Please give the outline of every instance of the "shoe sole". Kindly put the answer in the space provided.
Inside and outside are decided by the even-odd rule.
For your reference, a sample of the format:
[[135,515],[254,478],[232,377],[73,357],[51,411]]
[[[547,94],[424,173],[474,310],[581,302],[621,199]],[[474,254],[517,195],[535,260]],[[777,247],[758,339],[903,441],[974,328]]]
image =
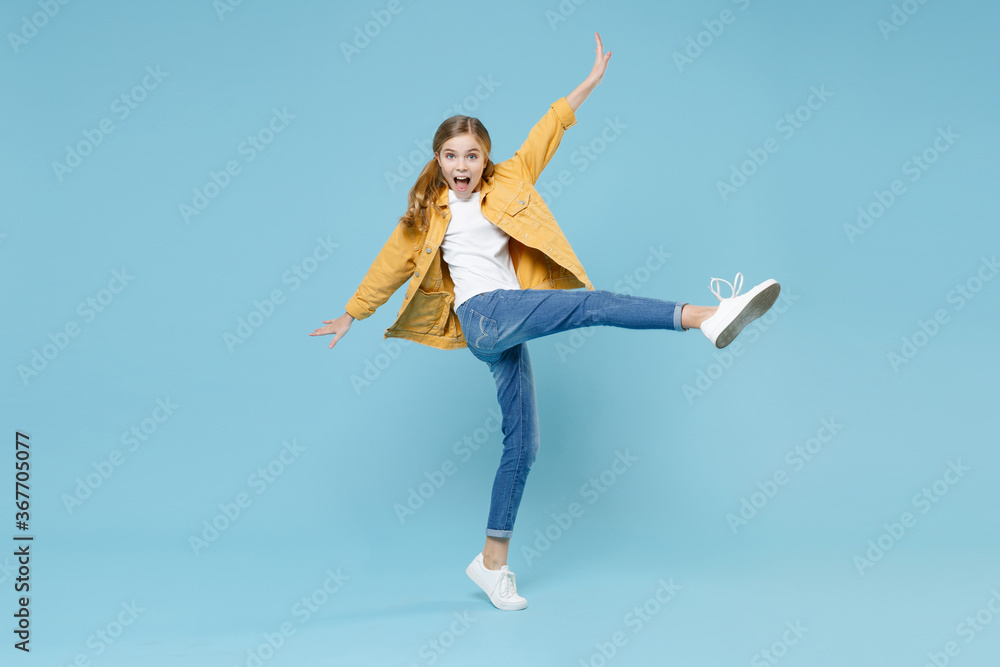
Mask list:
[[480,587],[487,596],[490,602],[497,608],[503,610],[520,610],[526,608],[527,604],[526,602],[523,606],[518,605],[502,606],[496,603],[492,598],[485,582],[482,581],[478,576],[474,568],[475,562],[472,562],[466,569],[466,573],[472,581]]
[[716,341],[716,347],[720,349],[728,346],[749,323],[763,315],[775,302],[780,292],[780,285],[776,281],[763,289],[755,296],[751,300],[735,319],[720,333]]

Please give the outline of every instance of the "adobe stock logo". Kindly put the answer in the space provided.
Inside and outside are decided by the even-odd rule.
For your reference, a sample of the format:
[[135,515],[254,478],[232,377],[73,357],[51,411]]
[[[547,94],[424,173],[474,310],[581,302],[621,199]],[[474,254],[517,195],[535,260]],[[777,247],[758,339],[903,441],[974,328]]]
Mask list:
[[[521,555],[525,558],[526,566],[531,566],[533,561],[551,548],[553,544],[572,528],[584,514],[586,509],[579,502],[570,502],[565,512],[549,514],[553,521],[543,529],[535,529],[535,542],[531,545],[521,545]],[[615,451],[615,458],[610,465],[597,476],[591,478],[580,487],[579,492],[580,496],[588,500],[588,504],[592,505],[604,495],[639,459],[627,449]]]
[[350,63],[352,58],[358,55],[371,44],[372,40],[378,37],[391,23],[394,17],[402,12],[404,8],[399,0],[390,0],[385,8],[371,11],[372,20],[354,27],[352,43],[341,42],[339,46],[346,62]]
[[[683,52],[675,50],[672,55],[674,63],[679,73],[683,73],[685,67],[691,65],[703,55],[706,49],[710,48],[724,32],[727,25],[732,25],[738,19],[738,15],[729,9],[723,9],[716,18],[706,19],[701,22],[705,29],[694,35],[688,36]],[[749,8],[752,0],[733,0],[742,12]]]
[[893,4],[892,9],[888,21],[884,19],[879,19],[876,24],[882,36],[884,41],[888,41],[891,34],[897,32],[909,21],[910,17],[914,16],[928,0],[905,0],[900,4]]
[[[946,309],[938,308],[927,320],[917,319],[917,327],[910,335],[900,337],[900,347],[887,353],[887,360],[894,373],[899,373],[902,366],[910,364],[920,352],[924,348],[939,334],[943,327],[951,322],[951,317]],[[1000,272],[1000,264],[995,253],[992,257],[982,256],[980,264],[976,271],[964,281],[957,284],[946,294],[946,302],[954,305],[954,312],[961,310],[983,290],[984,286]]]
[[[65,177],[83,164],[85,158],[93,154],[96,148],[102,144],[107,137],[117,129],[114,120],[110,117],[105,117],[96,123],[96,127],[83,129],[81,133],[84,138],[73,144],[66,144],[63,162],[55,160],[51,163],[53,172],[61,184]],[[161,70],[159,65],[145,67],[145,74],[140,82],[111,101],[109,105],[109,110],[119,122],[125,121],[152,92],[157,89],[170,74]]]
[[[196,556],[217,541],[221,534],[225,532],[245,514],[245,510],[252,506],[254,499],[248,492],[240,491],[232,500],[218,504],[219,512],[209,519],[203,520],[200,532],[191,533],[188,538],[189,545]],[[278,454],[265,465],[259,467],[247,477],[247,485],[258,496],[262,494],[283,475],[286,470],[297,461],[306,448],[294,439],[284,440]]]
[[[29,365],[19,364],[16,370],[25,387],[33,379],[38,377],[70,344],[72,339],[82,332],[82,324],[70,318],[57,332],[48,334],[49,342],[42,345],[40,350],[32,347]],[[83,324],[89,324],[110,306],[135,278],[124,267],[120,270],[111,270],[112,277],[105,288],[101,289],[78,304],[75,312],[82,320]]]
[[[274,288],[265,299],[254,299],[252,308],[245,317],[241,315],[236,318],[236,325],[233,331],[225,331],[222,335],[223,341],[231,354],[241,345],[247,342],[261,326],[274,315],[278,307],[285,303],[287,296],[281,288]],[[316,243],[311,252],[281,274],[281,283],[291,285],[289,292],[293,292],[300,288],[302,284],[315,274],[340,246],[327,237],[316,236]]]
[[[862,576],[878,562],[917,524],[919,516],[907,511],[900,513],[898,521],[891,523],[883,522],[884,532],[874,539],[867,540],[867,549],[863,555],[855,555],[852,560],[858,572]],[[922,514],[927,514],[941,501],[954,485],[964,478],[971,468],[962,464],[961,458],[948,462],[948,467],[939,478],[911,497],[911,504]]]
[[224,21],[226,14],[233,12],[236,8],[242,4],[243,0],[214,0],[213,7],[220,22]]
[[499,432],[502,427],[502,413],[494,406],[488,410],[488,416],[480,426],[453,444],[452,451],[459,459],[457,464],[450,456],[433,468],[424,472],[423,477],[415,486],[411,485],[408,489],[408,494],[404,502],[395,502],[393,509],[401,525],[414,515],[445,486],[447,480],[458,472],[462,462],[466,462],[490,440],[492,434]]
[[288,126],[297,117],[284,107],[280,110],[274,107],[268,121],[255,132],[246,136],[237,146],[235,150],[243,159],[243,163],[234,158],[227,161],[220,171],[209,170],[205,181],[199,186],[192,188],[192,197],[189,202],[181,202],[178,206],[179,214],[186,224],[190,224],[192,218],[201,215],[220,194],[228,188],[236,177],[243,173],[243,167],[257,159]]
[[561,0],[555,10],[546,10],[544,15],[550,27],[554,32],[560,23],[565,23],[571,15],[575,13],[577,6],[584,4],[587,0]]
[[25,45],[60,12],[61,6],[67,5],[71,0],[40,0],[37,4],[40,9],[29,16],[22,16],[20,29],[17,33],[8,31],[8,39],[15,54],[19,53],[20,49]]
[[[432,665],[446,653],[448,649],[455,645],[456,641],[465,634],[478,619],[471,615],[469,611],[463,609],[461,613],[455,611],[452,615],[453,620],[447,629],[443,630],[433,637],[424,642],[417,651],[417,655],[423,660],[425,665]],[[410,663],[409,667],[417,667],[416,663]]]
[[801,621],[797,620],[793,623],[789,621],[785,624],[786,629],[779,640],[774,641],[771,645],[757,652],[750,660],[751,667],[765,667],[775,664],[788,653],[790,648],[798,643],[809,629],[802,625]]
[[[313,589],[310,594],[302,596],[292,607],[290,613],[297,618],[300,625],[305,624],[337,595],[351,577],[344,574],[338,566],[335,571],[331,568],[326,569],[322,584]],[[263,641],[246,649],[246,658],[240,663],[234,663],[234,667],[261,667],[277,653],[297,633],[297,629],[290,620],[284,620],[271,632],[264,632],[260,636]]]
[[836,421],[836,417],[820,418],[820,425],[813,436],[789,450],[783,458],[789,469],[779,468],[769,477],[755,483],[758,490],[740,498],[740,506],[736,511],[726,514],[725,519],[733,534],[737,534],[739,528],[747,526],[780,492],[807,464],[820,455],[826,445],[830,444],[845,426]]
[[[974,615],[970,613],[955,628],[955,635],[962,638],[966,644],[970,644],[976,639],[978,634],[982,632],[995,620],[1000,617],[1000,591],[995,587],[990,590],[991,596],[982,607],[977,610]],[[956,639],[947,641],[942,647],[940,651],[927,652],[928,661],[922,667],[944,667],[950,663],[950,657],[957,657],[961,652],[961,647]]]
[[[113,449],[103,460],[91,462],[92,471],[81,477],[76,477],[76,486],[72,493],[63,493],[61,499],[68,514],[72,515],[94,492],[110,479],[117,469],[126,462],[126,454],[121,449]],[[159,398],[155,399],[156,407],[137,424],[132,425],[130,429],[122,432],[120,438],[121,445],[128,445],[127,452],[135,452],[156,433],[159,428],[181,407],[173,402],[168,395],[165,399]]]
[[[866,204],[857,208],[857,217],[854,223],[844,223],[843,230],[849,243],[854,244],[856,238],[865,234],[908,192],[907,185],[903,180],[898,178],[891,181],[885,190],[876,189],[872,191],[872,199]],[[946,128],[938,126],[936,137],[920,152],[912,155],[899,167],[903,175],[909,177],[909,182],[916,183],[942,155],[950,150],[961,136],[953,131],[950,125]]]
[[[648,597],[642,604],[636,604],[631,611],[627,612],[623,618],[623,625],[631,628],[633,637],[643,630],[653,618],[663,610],[676,596],[683,587],[674,583],[673,577],[667,579],[661,578],[657,581],[658,586],[652,596]],[[593,652],[585,659],[580,659],[578,663],[579,667],[604,667],[617,656],[619,650],[629,643],[630,637],[622,630],[617,630],[611,634],[608,641],[595,643]]]
[[[748,183],[748,181],[769,161],[770,157],[781,149],[781,143],[772,136],[764,140],[759,148],[749,148],[745,151],[747,158],[738,164],[734,163],[730,165],[730,176],[725,180],[717,180],[716,187],[723,203]],[[824,84],[812,85],[804,102],[775,121],[774,128],[786,141],[790,139],[810,121],[819,110],[823,108],[834,95]]]

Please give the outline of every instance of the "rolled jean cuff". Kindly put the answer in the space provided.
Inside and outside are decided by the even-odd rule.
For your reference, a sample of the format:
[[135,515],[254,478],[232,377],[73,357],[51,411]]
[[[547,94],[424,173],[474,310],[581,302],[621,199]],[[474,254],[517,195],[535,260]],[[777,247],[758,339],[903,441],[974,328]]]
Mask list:
[[486,528],[486,534],[488,537],[503,538],[508,538],[512,537],[513,531],[511,530],[500,530]]
[[673,318],[673,329],[676,331],[685,331],[688,330],[682,327],[681,320],[682,320],[681,316],[682,310],[684,305],[687,305],[686,302],[676,302]]

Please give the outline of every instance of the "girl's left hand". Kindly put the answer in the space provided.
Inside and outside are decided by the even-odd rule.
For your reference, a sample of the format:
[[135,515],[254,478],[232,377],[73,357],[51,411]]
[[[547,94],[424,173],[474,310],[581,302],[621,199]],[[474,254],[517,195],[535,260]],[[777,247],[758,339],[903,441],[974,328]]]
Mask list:
[[594,32],[597,45],[596,50],[596,56],[594,65],[588,79],[594,86],[600,83],[606,70],[607,64],[611,56],[611,51],[604,53],[601,39],[598,33]]

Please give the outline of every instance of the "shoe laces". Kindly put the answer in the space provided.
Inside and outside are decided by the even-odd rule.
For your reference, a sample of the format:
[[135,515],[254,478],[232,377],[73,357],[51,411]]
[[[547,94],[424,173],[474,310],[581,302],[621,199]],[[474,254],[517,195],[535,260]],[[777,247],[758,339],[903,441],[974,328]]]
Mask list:
[[515,577],[514,573],[509,570],[505,570],[501,573],[498,585],[498,593],[501,598],[509,598],[517,595]]
[[743,276],[741,272],[736,274],[733,283],[719,278],[712,278],[710,282],[710,289],[720,301],[723,301],[724,299],[719,292],[720,287],[720,283],[725,283],[730,287],[732,294],[730,298],[734,298],[738,295],[743,283]]

